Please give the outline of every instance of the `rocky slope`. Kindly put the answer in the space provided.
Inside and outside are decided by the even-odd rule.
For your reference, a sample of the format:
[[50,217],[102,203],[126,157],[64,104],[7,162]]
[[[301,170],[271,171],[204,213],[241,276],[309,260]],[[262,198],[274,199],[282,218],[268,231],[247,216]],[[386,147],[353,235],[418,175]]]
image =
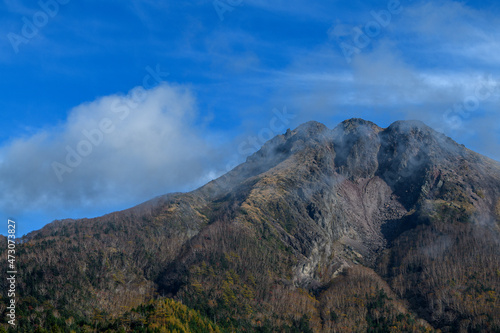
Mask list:
[[24,274],[20,283],[21,305],[40,314],[26,312],[24,326],[33,325],[34,320],[46,323],[45,311],[56,311],[62,317],[87,318],[103,312],[109,319],[153,298],[172,297],[197,310],[227,330],[334,331],[465,331],[500,331],[500,254],[499,239],[500,211],[500,164],[471,151],[420,122],[399,121],[384,129],[362,119],[350,119],[331,130],[319,123],[309,122],[274,138],[234,170],[193,192],[166,195],[131,209],[90,220],[69,220],[55,222],[32,234],[19,248],[19,269]]

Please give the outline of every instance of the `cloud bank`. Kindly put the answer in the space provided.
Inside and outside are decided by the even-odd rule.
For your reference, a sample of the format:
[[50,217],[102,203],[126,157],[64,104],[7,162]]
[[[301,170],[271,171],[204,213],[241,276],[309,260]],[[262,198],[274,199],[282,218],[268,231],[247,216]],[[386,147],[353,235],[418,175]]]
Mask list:
[[77,208],[81,211],[88,209],[94,211],[103,208],[135,203],[171,191],[188,190],[202,184],[215,176],[212,168],[218,159],[214,145],[204,140],[204,125],[199,123],[195,100],[191,92],[186,87],[164,84],[147,91],[140,87],[134,89],[127,95],[113,95],[99,98],[92,102],[79,105],[70,111],[66,122],[57,127],[42,131],[30,137],[20,138],[10,142],[0,148],[0,211],[11,216],[23,215],[26,211],[58,212],[65,215]]

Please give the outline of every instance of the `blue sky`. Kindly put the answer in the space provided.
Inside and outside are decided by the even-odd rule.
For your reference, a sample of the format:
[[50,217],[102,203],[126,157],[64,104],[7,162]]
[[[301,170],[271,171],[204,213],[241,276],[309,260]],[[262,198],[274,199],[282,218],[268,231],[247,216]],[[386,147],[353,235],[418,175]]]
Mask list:
[[164,193],[194,189],[238,164],[267,139],[309,120],[318,120],[331,128],[346,118],[361,117],[385,127],[398,119],[419,119],[470,148],[500,161],[500,5],[495,1],[332,1],[274,0],[160,1],[145,0],[113,1],[44,0],[40,2],[4,0],[1,4],[0,47],[0,219],[16,218],[20,235],[41,227],[54,219],[90,217],[129,207]]

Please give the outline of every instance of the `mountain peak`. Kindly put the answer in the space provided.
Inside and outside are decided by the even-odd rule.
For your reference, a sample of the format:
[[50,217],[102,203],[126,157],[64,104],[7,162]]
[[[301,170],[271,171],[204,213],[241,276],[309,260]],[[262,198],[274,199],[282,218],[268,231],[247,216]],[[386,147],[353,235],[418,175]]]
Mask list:
[[329,129],[325,126],[325,125],[319,122],[315,121],[309,121],[305,123],[298,126],[294,131],[294,132],[299,133],[305,133],[303,132],[312,133],[316,133],[324,131]]
[[337,126],[341,126],[345,129],[352,129],[356,128],[360,126],[365,126],[378,129],[381,130],[381,128],[374,123],[370,121],[365,120],[361,118],[352,118],[345,120]]
[[417,120],[399,120],[401,121],[396,121],[391,124],[386,130],[389,131],[393,131],[405,133],[405,132],[418,131],[423,131],[428,133],[433,132],[437,133],[431,127],[427,126],[424,122]]

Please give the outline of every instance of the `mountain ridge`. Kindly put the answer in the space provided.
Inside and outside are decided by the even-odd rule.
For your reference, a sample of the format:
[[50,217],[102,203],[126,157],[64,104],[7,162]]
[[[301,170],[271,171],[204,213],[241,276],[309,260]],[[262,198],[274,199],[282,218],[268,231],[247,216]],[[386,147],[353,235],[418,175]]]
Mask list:
[[[229,326],[258,330],[264,327],[294,327],[306,324],[313,331],[366,330],[377,325],[448,331],[469,327],[489,331],[499,327],[500,304],[495,294],[500,291],[500,274],[494,270],[500,265],[498,245],[500,218],[500,163],[471,151],[419,121],[398,121],[385,128],[359,118],[352,118],[331,129],[318,122],[308,122],[271,139],[244,162],[224,175],[191,192],[166,194],[132,208],[93,219],[58,221],[30,234],[22,245],[27,257],[19,256],[27,279],[19,285],[21,290],[37,299],[50,299],[56,308],[89,317],[89,308],[119,316],[121,306],[132,308],[157,297],[169,297],[179,300],[217,322],[228,319]],[[467,290],[472,290],[475,303],[459,297]],[[56,293],[49,282],[55,280],[66,286]],[[470,278],[469,271],[474,265],[479,278]],[[487,252],[490,258],[472,259]],[[78,287],[72,294],[68,281]]]
[[[321,123],[314,121],[307,122],[297,127],[294,132],[302,133],[313,127],[317,128],[314,133],[326,131],[330,131],[334,132],[343,127],[348,130],[361,126],[373,126],[380,132],[394,128],[406,127],[407,129],[416,128],[424,128],[428,130],[432,130],[434,134],[441,137],[449,143],[454,144],[457,149],[464,149],[462,154],[469,153],[466,158],[472,158],[487,161],[491,164],[496,165],[496,169],[500,172],[500,162],[494,160],[490,158],[472,151],[462,145],[460,145],[450,138],[441,133],[437,132],[433,130],[422,122],[418,120],[407,120],[394,122],[386,128],[381,128],[374,123],[360,118],[352,118],[343,121],[333,129],[329,129]],[[130,208],[125,209],[124,212],[132,210],[141,209],[163,202],[166,197],[173,195],[196,192],[226,176],[226,174],[207,183],[199,188],[189,192],[175,192],[161,195]],[[265,145],[274,144],[277,138],[290,138],[291,134],[289,129],[286,134],[278,135],[264,144],[259,150],[248,157],[245,163],[251,161],[261,154],[261,150],[266,150],[270,149]],[[61,220],[56,220],[55,223],[60,223],[63,221],[67,221],[88,220],[88,218],[76,219],[68,218]],[[113,212],[103,215],[106,216],[118,212]],[[227,173],[230,173],[234,170],[231,170]],[[36,229],[33,233],[37,233]],[[243,164],[240,164],[237,168]]]

